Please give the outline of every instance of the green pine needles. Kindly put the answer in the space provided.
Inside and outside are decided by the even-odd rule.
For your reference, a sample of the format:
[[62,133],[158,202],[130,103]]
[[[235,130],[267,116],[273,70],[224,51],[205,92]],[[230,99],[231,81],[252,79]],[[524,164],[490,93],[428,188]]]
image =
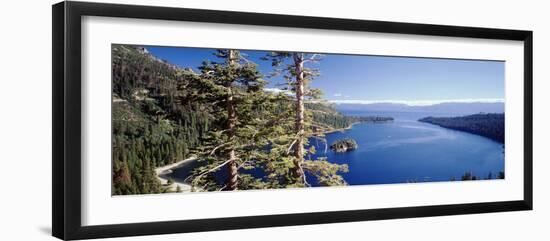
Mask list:
[[[113,195],[181,192],[180,183],[191,186],[191,191],[221,191],[302,187],[311,187],[310,180],[322,186],[334,186],[347,185],[340,174],[348,171],[347,165],[332,164],[324,158],[311,159],[318,150],[308,143],[311,138],[326,144],[324,133],[349,126],[355,121],[336,112],[333,107],[319,99],[322,93],[318,90],[311,88],[310,83],[321,73],[315,67],[322,59],[322,55],[285,52],[270,52],[261,61],[270,61],[274,71],[264,75],[254,63],[238,50],[217,50],[211,59],[194,66],[198,71],[188,68],[180,68],[149,54],[144,48],[125,45],[112,45],[113,61],[113,146],[112,191]],[[174,191],[161,184],[156,169],[192,157],[196,159],[186,179],[178,182]],[[281,92],[268,91],[268,86],[279,85]],[[284,83],[274,83],[277,78],[282,79]],[[176,181],[169,179],[171,184]]]

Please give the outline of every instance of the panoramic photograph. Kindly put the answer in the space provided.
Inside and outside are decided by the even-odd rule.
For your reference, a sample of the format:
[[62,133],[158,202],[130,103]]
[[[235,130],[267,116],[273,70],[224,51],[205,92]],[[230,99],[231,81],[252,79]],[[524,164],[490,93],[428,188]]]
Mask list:
[[476,60],[321,53],[152,46],[113,44],[111,48],[112,88],[111,118],[112,124],[112,180],[111,195],[123,195],[257,190],[293,188],[334,187],[362,185],[397,184],[408,185],[432,182],[497,181],[505,178],[505,136],[504,61]]

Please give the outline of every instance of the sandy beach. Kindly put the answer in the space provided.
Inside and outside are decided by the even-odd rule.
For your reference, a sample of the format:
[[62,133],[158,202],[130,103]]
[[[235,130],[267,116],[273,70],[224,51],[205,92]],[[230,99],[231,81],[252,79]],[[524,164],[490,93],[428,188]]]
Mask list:
[[191,186],[190,184],[177,179],[172,179],[173,183],[169,186],[165,186],[168,182],[168,175],[173,172],[172,171],[172,170],[177,168],[186,163],[196,160],[196,157],[191,157],[168,165],[156,168],[155,171],[157,177],[163,186],[168,187],[171,191],[175,191],[177,190],[177,186],[179,186],[181,190],[181,192],[191,192]]

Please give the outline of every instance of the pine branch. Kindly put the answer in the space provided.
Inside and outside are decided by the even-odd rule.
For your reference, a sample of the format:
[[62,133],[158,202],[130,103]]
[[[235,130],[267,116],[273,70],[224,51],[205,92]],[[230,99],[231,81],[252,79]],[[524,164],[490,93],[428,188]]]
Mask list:
[[300,171],[303,175],[302,174],[304,185],[306,185],[307,187],[311,187],[311,185],[307,182],[305,173],[303,168],[302,165],[299,165]]
[[[210,169],[200,174],[193,179],[192,183],[199,179],[206,174],[207,174],[216,170],[217,170],[227,164],[234,160],[233,159],[229,159],[218,165],[213,168]],[[190,176],[185,179],[184,178],[184,182],[188,180],[188,179],[192,177],[193,176]]]
[[290,145],[286,152],[287,155],[288,153],[289,155],[290,151],[294,145],[297,141],[297,139],[295,139]]
[[294,140],[290,145],[286,153],[287,154],[291,153],[290,152],[290,151],[294,145],[298,140],[299,136],[300,138],[301,133],[299,132],[295,135]]
[[328,144],[326,139],[318,136],[312,136],[310,137],[318,140],[320,140],[325,144],[325,148],[324,153],[326,153],[328,149]]
[[209,156],[210,154],[210,156],[214,154],[216,150],[231,143],[232,142],[226,142],[228,143],[224,143],[220,145],[219,145],[214,148],[213,149],[210,153]]
[[316,53],[314,54],[309,58],[303,61],[304,63],[311,62],[315,62],[315,63],[321,60],[322,60],[323,55],[322,54],[318,54]]

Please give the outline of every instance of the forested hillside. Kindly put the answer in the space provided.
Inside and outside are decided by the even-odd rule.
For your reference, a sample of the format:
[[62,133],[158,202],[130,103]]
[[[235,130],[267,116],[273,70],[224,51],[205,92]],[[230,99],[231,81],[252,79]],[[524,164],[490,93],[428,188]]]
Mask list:
[[172,163],[188,156],[192,149],[196,147],[208,129],[210,119],[202,110],[206,108],[197,102],[192,102],[189,98],[189,89],[185,88],[194,72],[176,68],[136,48],[116,44],[112,49],[113,64],[112,68],[113,96],[112,111],[113,147],[112,151],[113,167],[113,194],[159,193],[163,191],[154,173],[153,168]]
[[[238,138],[254,143],[241,143],[232,150],[239,152],[242,147],[241,157],[246,155],[250,158],[280,159],[250,165],[243,163],[239,168],[261,168],[276,173],[269,176],[272,188],[282,185],[290,179],[280,177],[288,174],[281,172],[282,165],[288,165],[288,147],[292,140],[287,132],[293,128],[294,115],[291,111],[293,103],[287,96],[266,92],[257,87],[263,82],[250,64],[237,69],[230,64],[224,67],[221,63],[205,63],[201,66],[188,66],[201,68],[201,73],[197,73],[190,68],[180,68],[168,62],[157,58],[149,53],[145,48],[126,45],[112,45],[112,128],[113,132],[112,145],[112,195],[129,194],[160,193],[166,191],[157,179],[154,169],[187,158],[192,154],[197,156],[207,163],[195,171],[197,183],[207,189],[228,188],[218,183],[212,175],[204,175],[209,167],[216,167],[226,159],[225,153],[231,152],[227,144]],[[312,120],[306,127],[314,130],[314,135],[322,136],[322,132],[346,127],[357,121],[356,118],[346,117],[337,112],[332,105],[321,103],[305,104],[305,121]],[[217,85],[221,79],[210,73],[218,72],[227,74],[232,71],[243,76],[243,82],[233,88],[233,94],[238,93],[248,97],[240,99],[236,96],[231,100],[237,108],[233,114],[238,116],[238,122],[234,123],[234,136],[228,136],[227,126],[234,117],[226,114],[228,93],[223,92],[226,87]],[[326,173],[320,180],[329,183],[339,169],[336,165],[331,165],[320,161],[308,166],[316,172]],[[241,174],[241,186],[248,188],[265,188],[265,178],[257,181],[252,177]],[[268,126],[275,120],[282,121],[285,117],[291,122],[285,130],[283,123],[278,126]],[[264,148],[253,148],[253,144],[273,146],[273,150],[269,157]],[[281,146],[280,154],[275,151],[277,144]],[[332,168],[328,173],[322,168]],[[218,156],[213,153],[224,151]]]
[[310,110],[313,118],[313,122],[324,127],[326,131],[330,131],[334,129],[340,129],[348,127],[352,124],[358,121],[358,119],[354,117],[349,116],[345,116],[340,113],[336,111],[334,104],[319,102],[315,103],[306,103],[305,105],[306,109]]
[[336,105],[332,103],[326,102],[321,102],[317,101],[317,102],[306,103],[305,107],[311,112],[313,123],[325,128],[322,130],[325,132],[333,131],[336,129],[342,129],[350,127],[353,124],[359,122],[386,122],[393,121],[393,117],[373,116],[348,116],[342,114],[336,110]]
[[499,142],[504,143],[505,134],[505,128],[504,123],[505,119],[504,114],[476,114],[472,115],[458,117],[426,117],[419,120],[419,121],[433,124],[448,128],[467,132],[484,136]]

